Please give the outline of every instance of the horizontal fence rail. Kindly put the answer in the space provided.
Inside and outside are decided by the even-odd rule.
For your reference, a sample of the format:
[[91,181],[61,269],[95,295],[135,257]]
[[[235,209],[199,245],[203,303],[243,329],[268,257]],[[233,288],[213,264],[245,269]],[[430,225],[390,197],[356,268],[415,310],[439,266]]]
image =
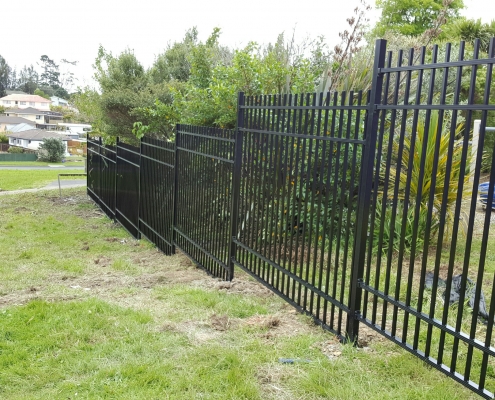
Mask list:
[[488,54],[482,54],[477,40],[469,56],[464,44],[454,47],[387,52],[385,40],[376,44],[371,90],[297,95],[239,96],[237,126],[234,130],[177,125],[175,143],[143,137],[138,148],[118,141],[115,147],[103,145],[100,138],[88,138],[88,194],[110,218],[116,219],[135,237],[145,236],[166,254],[174,254],[176,246],[211,275],[231,281],[236,265],[344,341],[365,344],[365,331],[374,330],[484,398],[494,398],[495,386],[493,328],[495,313],[495,234],[491,231],[495,181],[495,151],[483,152],[495,142],[491,126],[495,124],[495,92],[492,72],[495,61],[495,40],[491,40]]

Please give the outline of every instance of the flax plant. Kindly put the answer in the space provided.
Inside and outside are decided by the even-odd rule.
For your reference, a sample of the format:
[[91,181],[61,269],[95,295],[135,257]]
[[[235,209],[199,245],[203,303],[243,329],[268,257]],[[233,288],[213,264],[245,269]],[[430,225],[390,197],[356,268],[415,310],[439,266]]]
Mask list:
[[[435,234],[437,229],[444,198],[444,193],[447,192],[445,209],[447,233],[444,237],[445,241],[449,239],[449,231],[454,219],[455,206],[461,181],[464,183],[462,196],[463,200],[470,195],[470,189],[468,184],[469,174],[461,169],[462,160],[463,140],[460,139],[464,131],[464,123],[457,124],[455,128],[452,150],[450,150],[451,134],[451,128],[450,117],[445,117],[442,122],[439,118],[438,111],[432,111],[428,122],[424,116],[420,116],[414,138],[411,131],[405,133],[403,152],[399,155],[399,139],[395,140],[392,145],[395,163],[401,162],[401,167],[396,175],[393,171],[390,175],[389,188],[394,188],[398,179],[398,201],[406,202],[411,206],[415,205],[418,198],[420,203],[420,213],[427,213],[429,208],[433,208],[432,216],[431,235]],[[434,184],[434,193],[430,201],[431,184]],[[451,163],[450,174],[446,173],[449,161]],[[383,166],[381,174],[383,180],[385,175],[385,166]],[[388,190],[389,200],[393,195],[393,190]],[[424,158],[424,170],[421,172],[421,165]],[[408,168],[411,162],[411,171],[409,177]],[[409,195],[406,199],[407,188],[409,188]]]

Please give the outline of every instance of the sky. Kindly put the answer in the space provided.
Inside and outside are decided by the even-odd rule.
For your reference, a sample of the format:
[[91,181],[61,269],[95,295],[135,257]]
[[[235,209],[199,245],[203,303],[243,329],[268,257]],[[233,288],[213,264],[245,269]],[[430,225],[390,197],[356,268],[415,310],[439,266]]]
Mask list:
[[[85,0],[81,1],[51,0],[44,6],[37,0],[24,0],[20,2],[4,1],[2,5],[2,24],[3,38],[0,42],[0,53],[7,61],[10,66],[20,69],[25,65],[33,64],[36,68],[41,55],[46,55],[58,63],[62,59],[79,62],[77,67],[71,67],[77,78],[77,86],[94,85],[92,66],[96,57],[99,45],[116,55],[127,49],[132,49],[140,62],[147,68],[151,66],[156,56],[164,51],[169,43],[182,40],[186,31],[193,26],[197,26],[200,40],[205,41],[215,26],[221,29],[220,44],[231,47],[242,47],[252,40],[262,44],[273,43],[282,31],[288,36],[292,36],[294,29],[296,41],[323,35],[331,49],[340,42],[338,34],[347,27],[346,18],[352,16],[354,8],[360,4],[359,0],[330,1],[304,0],[295,1],[251,0],[242,2],[219,0],[178,0],[174,1],[144,0]],[[495,2],[488,0],[463,0],[467,8],[461,13],[470,18],[481,18],[485,23],[495,18]],[[379,13],[375,10],[370,13],[372,22],[378,18]],[[375,1],[368,0],[373,6]]]

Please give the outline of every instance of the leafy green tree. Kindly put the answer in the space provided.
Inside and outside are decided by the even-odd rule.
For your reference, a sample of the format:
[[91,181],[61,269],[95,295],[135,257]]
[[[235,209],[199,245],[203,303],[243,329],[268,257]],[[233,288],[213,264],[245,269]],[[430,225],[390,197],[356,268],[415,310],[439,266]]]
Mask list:
[[[97,103],[101,109],[102,126],[108,136],[115,138],[119,137],[131,140],[135,139],[132,133],[134,123],[138,121],[137,110],[144,107],[151,107],[157,99],[166,104],[170,103],[171,99],[169,87],[164,83],[154,83],[149,74],[139,62],[132,51],[128,50],[115,57],[100,47],[95,64],[96,69],[95,78],[99,84],[101,92]],[[93,100],[97,97],[92,95]]]
[[100,104],[101,96],[97,91],[88,87],[79,88],[78,91],[71,96],[71,100],[78,112],[78,120],[83,123],[91,124],[93,131],[102,133],[106,131],[105,124],[103,120],[104,118],[103,111]]
[[459,11],[464,7],[463,0],[376,0],[376,7],[381,10],[381,16],[373,32],[374,36],[381,37],[389,30],[395,31],[405,35],[417,36],[423,34],[426,30],[434,29],[439,17],[442,13],[443,18],[448,19],[459,17]]
[[42,90],[38,88],[36,90],[35,88],[34,94],[42,97],[46,99],[50,99],[50,96]]
[[150,71],[151,78],[155,83],[159,83],[174,80],[185,82],[189,79],[191,66],[190,60],[192,49],[196,46],[198,33],[197,29],[194,27],[187,31],[182,42],[176,42],[172,45],[169,45],[166,51],[158,56],[153,66]]
[[44,138],[38,149],[38,159],[42,161],[53,162],[61,162],[63,157],[65,153],[65,146],[62,140],[57,138]]

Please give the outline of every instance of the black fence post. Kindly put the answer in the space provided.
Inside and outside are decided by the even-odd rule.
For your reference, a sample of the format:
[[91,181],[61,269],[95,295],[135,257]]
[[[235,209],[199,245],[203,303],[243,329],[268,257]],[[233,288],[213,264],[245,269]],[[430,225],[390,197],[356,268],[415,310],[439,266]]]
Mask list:
[[98,139],[98,183],[97,194],[98,200],[101,204],[102,181],[102,140],[101,135]]
[[353,254],[351,277],[350,311],[347,320],[347,337],[349,341],[356,343],[358,338],[359,322],[359,318],[361,314],[362,289],[360,285],[364,273],[367,237],[369,230],[368,226],[376,147],[378,132],[378,123],[379,113],[376,106],[380,103],[382,94],[383,74],[379,70],[385,66],[386,44],[386,40],[380,39],[376,41],[370,100],[368,106],[365,130],[365,147],[361,169],[361,177],[359,186],[357,220],[356,236]]
[[141,156],[142,152],[142,143],[143,139],[141,138],[139,141],[139,159],[138,166],[139,164],[138,177],[138,204],[137,211],[138,209],[137,218],[137,239],[141,239],[140,221],[141,209],[140,211],[141,205],[141,176],[142,160]]
[[114,213],[114,221],[117,222],[117,212],[116,214],[117,208],[117,201],[118,189],[117,191],[118,185],[118,180],[119,160],[118,155],[119,137],[116,138],[115,151],[115,170],[114,191],[114,203],[113,201],[114,207],[113,211]]
[[234,163],[232,175],[232,190],[230,222],[230,245],[228,255],[228,260],[229,270],[227,279],[232,281],[234,274],[234,262],[237,246],[235,242],[237,234],[240,192],[242,157],[242,148],[243,136],[241,128],[244,128],[244,92],[239,92],[238,97],[237,124],[235,132]]
[[173,206],[172,239],[172,254],[176,254],[176,229],[178,210],[177,212],[178,184],[178,148],[180,144],[180,124],[176,124],[176,131],[174,153],[174,177],[173,200]]

